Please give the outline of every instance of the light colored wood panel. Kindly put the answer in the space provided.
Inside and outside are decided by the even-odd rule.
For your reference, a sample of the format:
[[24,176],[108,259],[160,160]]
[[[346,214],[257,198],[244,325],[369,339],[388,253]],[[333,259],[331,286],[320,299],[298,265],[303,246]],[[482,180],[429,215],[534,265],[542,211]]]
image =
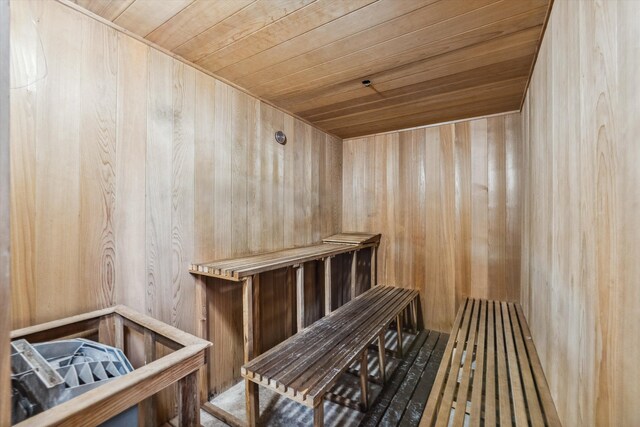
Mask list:
[[174,49],[221,21],[237,12],[256,0],[218,0],[214,1],[206,0],[196,0],[181,10],[161,25],[154,29],[151,33],[147,34],[145,38],[169,50]]
[[[117,158],[116,167],[116,212],[115,223],[116,245],[116,267],[115,271],[116,289],[116,300],[140,312],[145,311],[145,287],[135,285],[146,282],[146,246],[145,205],[147,118],[148,47],[125,36],[118,35],[118,71],[116,151]],[[128,179],[117,179],[126,175]]]
[[488,228],[487,232],[488,260],[487,280],[490,298],[503,301],[507,298],[506,268],[507,254],[506,250],[507,230],[507,204],[506,195],[507,191],[506,178],[506,139],[505,116],[487,118],[487,208]]
[[146,249],[147,269],[146,292],[146,314],[169,323],[171,318],[171,306],[172,298],[168,284],[172,283],[171,258],[171,175],[167,172],[172,170],[173,102],[173,59],[154,50],[149,50],[147,118],[146,181]]
[[232,217],[228,213],[232,205],[232,162],[233,150],[232,127],[232,100],[234,89],[226,84],[217,84],[213,95],[214,115],[207,120],[213,120],[213,138],[212,145],[207,148],[213,152],[212,158],[213,178],[213,187],[208,190],[213,192],[213,229],[208,231],[212,233],[214,246],[217,252],[214,257],[227,257],[231,255],[232,246],[230,243],[232,239]]
[[471,283],[471,226],[472,222],[471,211],[472,191],[471,170],[471,123],[467,122],[455,123],[455,149],[454,153],[456,182],[455,186],[456,198],[455,228],[456,250],[455,291],[456,307],[460,306],[464,301],[466,295],[470,295]]
[[81,207],[79,212],[80,254],[81,282],[84,288],[84,292],[89,294],[85,309],[102,308],[109,307],[115,304],[115,237],[114,220],[116,197],[116,122],[117,96],[118,48],[117,32],[93,20],[87,20],[83,23],[81,37],[88,42],[83,45],[80,81],[81,105],[79,135],[81,143],[80,148],[80,177]]
[[194,37],[176,48],[174,52],[197,64],[203,57],[213,54],[222,48],[234,42],[250,35],[271,23],[309,4],[312,0],[274,0],[268,1],[258,0]]
[[231,140],[232,145],[231,196],[231,215],[233,223],[232,255],[245,254],[249,251],[246,228],[248,219],[247,200],[247,146],[246,141],[250,138],[255,138],[255,109],[251,108],[251,100],[246,94],[233,90],[231,102],[232,119]]
[[[77,42],[83,24],[87,22],[85,17],[81,17],[53,2],[45,2],[38,30],[43,44],[43,55],[38,57],[38,68],[47,69],[46,78],[39,82],[37,103],[36,148],[36,207],[35,230],[37,241],[35,246],[38,265],[35,274],[36,283],[55,288],[58,292],[49,293],[36,284],[36,322],[43,322],[85,311],[90,295],[85,298],[84,285],[80,279],[80,231],[77,223],[81,207],[79,122],[81,117],[80,92],[82,48]],[[65,254],[59,258],[53,254]],[[61,110],[60,105],[67,106]]]
[[[614,421],[621,424],[631,424],[640,418],[640,409],[632,403],[639,392],[637,379],[640,373],[633,354],[640,348],[640,341],[632,326],[639,321],[639,313],[633,301],[640,301],[640,287],[631,284],[640,276],[637,260],[638,248],[638,234],[637,219],[633,209],[640,199],[637,184],[640,178],[638,168],[639,154],[636,146],[630,147],[629,143],[639,131],[636,117],[640,107],[637,94],[638,82],[637,68],[640,57],[637,53],[640,36],[637,23],[640,18],[640,9],[634,1],[625,1],[617,5],[617,32],[618,68],[617,81],[619,93],[617,111],[623,123],[618,129],[618,144],[616,148],[616,156],[618,163],[616,190],[619,196],[615,212],[618,228],[617,233],[619,240],[617,272],[620,289],[612,307],[618,314],[615,319],[618,326],[614,336],[614,345],[621,345],[614,353],[618,356],[619,369],[615,370],[616,379],[613,386],[617,392],[612,402]],[[609,27],[610,32],[615,27]]]
[[[39,43],[38,29],[34,21],[40,19],[43,5],[39,2],[25,2],[21,7],[11,7],[11,61],[11,116],[10,137],[11,183],[11,252],[12,322],[13,328],[25,327],[35,323],[36,297],[35,265],[36,261],[35,209],[36,199],[36,134],[37,82],[42,71],[38,69],[38,56],[44,53]],[[23,21],[30,22],[30,25],[21,25]]]
[[472,281],[471,296],[479,298],[490,293],[488,279],[489,258],[488,235],[489,230],[488,223],[488,150],[487,120],[479,120],[471,123],[470,131],[471,135],[471,239],[471,275]]
[[193,0],[165,0],[161,1],[151,0],[134,0],[118,17],[113,20],[114,23],[124,28],[144,37],[193,2]]
[[195,162],[194,166],[195,182],[195,230],[195,247],[194,262],[202,262],[221,255],[215,252],[214,236],[212,232],[214,225],[214,193],[212,189],[214,185],[213,123],[211,119],[214,115],[215,107],[214,98],[216,81],[201,73],[196,73],[196,93],[194,129],[195,135]]
[[194,257],[195,203],[194,163],[195,147],[195,87],[196,71],[177,61],[173,61],[173,132],[171,190],[171,245],[172,249],[171,320],[170,324],[190,333],[197,333],[197,320],[194,310],[196,303],[196,282],[194,277],[188,273],[188,265]]
[[523,204],[522,189],[522,159],[523,151],[521,133],[522,124],[521,115],[513,114],[504,117],[505,123],[505,154],[506,158],[505,173],[505,180],[503,184],[506,188],[506,227],[505,280],[504,289],[506,301],[520,301],[520,288],[510,284],[520,282],[521,256],[522,208]]
[[[9,67],[10,61],[10,6],[8,0],[0,1],[0,60],[3,64],[0,68],[0,188],[0,269],[0,298],[6,302],[10,301],[11,295],[11,276],[10,235],[11,231],[10,216],[10,129],[10,71]],[[7,346],[11,329],[11,309],[4,309],[0,319],[0,340],[5,348],[0,351],[0,370],[3,380],[0,386],[0,392],[2,396],[0,400],[0,423],[8,426],[11,422],[11,393],[8,379],[11,371],[9,346]],[[10,307],[10,303],[4,305]]]
[[288,148],[284,152],[283,209],[284,234],[283,238],[285,247],[291,247],[295,245],[296,237],[295,228],[289,225],[294,224],[296,208],[295,201],[295,189],[297,184],[295,175],[296,153],[299,147],[301,139],[296,135],[296,119],[285,114],[282,131],[286,134]]

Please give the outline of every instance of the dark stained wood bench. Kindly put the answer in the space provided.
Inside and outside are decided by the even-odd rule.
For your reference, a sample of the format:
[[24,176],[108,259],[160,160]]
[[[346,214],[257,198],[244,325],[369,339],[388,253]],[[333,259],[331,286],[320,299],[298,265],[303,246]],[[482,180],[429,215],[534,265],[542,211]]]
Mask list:
[[[402,352],[402,327],[405,311],[409,311],[413,328],[417,329],[417,304],[419,293],[414,290],[383,286],[377,286],[367,291],[295,335],[243,366],[241,372],[246,382],[247,409],[248,425],[255,425],[258,414],[258,386],[263,386],[291,399],[312,408],[314,412],[314,426],[322,426],[324,422],[323,401],[325,397],[350,407],[366,410],[368,406],[368,385],[367,358],[370,344],[375,342],[378,346],[380,369],[380,382],[385,382],[385,353],[384,334],[394,320],[398,331],[398,352]],[[332,395],[329,391],[339,377],[356,360],[360,361],[361,402],[357,403],[341,396]]]
[[471,299],[467,299],[458,312],[442,361],[420,423],[420,427],[443,426],[512,426],[561,426],[559,419],[527,324],[521,308],[518,304]]

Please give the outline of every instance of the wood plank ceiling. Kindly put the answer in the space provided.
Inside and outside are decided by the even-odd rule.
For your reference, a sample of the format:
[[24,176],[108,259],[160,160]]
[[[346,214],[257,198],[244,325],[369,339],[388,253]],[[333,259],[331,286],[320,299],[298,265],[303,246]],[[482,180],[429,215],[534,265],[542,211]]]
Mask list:
[[[520,109],[551,0],[72,0],[81,6],[286,110],[296,114],[323,129],[345,138]],[[364,79],[372,81],[368,88],[361,83]]]

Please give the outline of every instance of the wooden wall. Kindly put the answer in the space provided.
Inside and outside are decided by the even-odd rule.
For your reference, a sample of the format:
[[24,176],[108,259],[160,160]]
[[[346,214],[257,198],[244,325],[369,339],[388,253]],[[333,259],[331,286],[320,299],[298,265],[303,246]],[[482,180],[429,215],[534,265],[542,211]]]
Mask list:
[[515,301],[519,299],[519,253],[520,207],[519,198],[521,151],[519,114],[500,116],[344,141],[343,198],[343,229],[351,231],[374,231],[383,233],[379,254],[379,283],[415,288],[421,292],[423,314],[426,327],[446,331],[451,328],[458,304],[467,296]]
[[11,327],[11,320],[10,299],[10,245],[9,192],[10,167],[9,116],[10,107],[9,92],[10,85],[9,60],[10,54],[9,35],[10,13],[8,0],[0,0],[0,300],[4,302],[0,318],[0,425],[10,425],[11,419],[11,396],[9,376],[10,370],[10,361],[9,334]]
[[[314,242],[341,229],[342,142],[104,24],[55,1],[13,1],[12,6],[12,167],[12,243],[15,249],[13,285],[13,327],[21,327],[121,302],[189,332],[198,332],[202,311],[196,308],[196,279],[187,272],[188,263]],[[215,342],[213,364],[224,366],[225,360],[241,356],[241,334],[230,344],[220,338],[225,329],[239,328],[240,286],[210,282],[210,319],[216,325],[210,337]],[[275,130],[284,130],[289,140],[285,146],[276,144],[273,137]]]
[[556,0],[523,111],[523,140],[526,160],[523,170],[524,218],[522,240],[523,255],[521,300],[562,422],[566,426],[634,426],[640,419],[640,365],[637,358],[640,353],[640,224],[638,213],[640,205],[640,120],[640,98],[637,93],[640,86],[640,4],[636,1],[582,1]]

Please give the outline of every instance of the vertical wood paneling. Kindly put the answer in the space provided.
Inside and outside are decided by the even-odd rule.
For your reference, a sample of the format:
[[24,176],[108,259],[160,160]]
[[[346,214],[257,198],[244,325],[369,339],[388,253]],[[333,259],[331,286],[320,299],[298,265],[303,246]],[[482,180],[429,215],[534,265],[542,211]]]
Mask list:
[[520,121],[517,114],[343,141],[343,230],[382,232],[379,254],[380,283],[414,288],[421,291],[423,315],[427,328],[450,330],[458,304],[470,295],[482,298],[515,300],[519,297],[520,263],[520,201],[518,192],[520,168]]
[[195,212],[194,208],[195,192],[194,167],[195,143],[195,85],[196,73],[194,69],[174,61],[173,66],[173,128],[171,202],[171,241],[172,251],[171,324],[190,333],[197,333],[196,320],[193,314],[196,285],[195,278],[187,272],[189,263],[194,259],[194,224]]
[[[35,321],[39,323],[70,315],[97,306],[97,302],[89,303],[92,292],[87,292],[87,286],[82,280],[79,217],[81,211],[80,148],[79,128],[82,115],[80,90],[82,55],[82,27],[88,23],[86,19],[54,2],[45,2],[38,28],[44,52],[38,56],[38,69],[46,69],[45,78],[39,82],[37,101],[36,130],[36,184],[35,249],[37,264],[35,271]],[[12,7],[22,7],[20,3],[13,2]],[[94,284],[88,284],[90,290]],[[15,24],[24,25],[29,22]]]
[[488,186],[488,140],[487,129],[489,124],[487,120],[471,121],[470,131],[471,141],[470,147],[471,165],[471,210],[469,214],[471,218],[471,278],[473,285],[471,289],[471,296],[475,298],[482,298],[488,294],[489,289],[488,274],[489,270],[488,219],[488,195],[489,191]]
[[112,306],[115,302],[115,238],[114,221],[116,197],[116,125],[118,54],[118,41],[116,31],[92,20],[83,20],[81,36],[83,40],[80,85],[81,102],[79,135],[80,143],[80,180],[81,207],[79,215],[80,229],[80,252],[79,265],[82,270],[80,283],[84,285],[87,301],[83,304],[88,310],[96,304],[101,308]]
[[148,63],[147,58],[149,47],[120,34],[118,38],[118,92],[116,150],[117,155],[116,168],[116,177],[127,177],[127,179],[116,179],[116,202],[115,233],[118,239],[116,243],[116,301],[126,301],[129,306],[141,312],[145,311],[145,287],[135,286],[136,283],[146,283],[146,229],[145,225],[146,161],[148,78]]
[[38,30],[36,24],[20,25],[24,20],[39,19],[42,13],[42,2],[28,2],[22,7],[11,8],[11,108],[11,121],[10,132],[12,141],[20,140],[21,144],[11,144],[11,218],[21,218],[21,221],[11,220],[11,234],[12,312],[12,328],[24,327],[34,323],[36,314],[35,275],[36,250],[35,245],[36,163],[36,129],[37,93],[39,76],[44,70],[38,68],[38,56],[43,54],[39,40]]
[[146,248],[147,270],[146,293],[146,313],[166,322],[170,322],[171,297],[170,292],[172,280],[171,267],[171,231],[171,185],[173,118],[173,64],[170,58],[155,50],[149,49],[149,77],[146,164]]
[[0,340],[4,348],[0,349],[0,371],[2,378],[0,385],[0,424],[8,426],[11,422],[11,394],[9,376],[11,371],[10,362],[10,353],[8,345],[11,326],[11,304],[7,304],[11,297],[11,282],[10,269],[11,265],[10,248],[10,177],[10,129],[10,72],[9,68],[10,48],[9,37],[10,13],[8,0],[1,0],[0,5],[0,64],[0,116],[0,297],[5,303],[3,312],[0,316]]
[[638,102],[640,43],[637,23],[640,16],[640,4],[634,1],[608,1],[592,0],[577,2],[558,0],[554,6],[522,113],[523,157],[522,190],[524,203],[522,235],[522,300],[560,418],[564,425],[636,425],[640,415],[636,404],[640,374],[636,358],[640,345],[634,326],[640,321],[637,259],[640,252],[637,208],[640,203],[638,187]]
[[[197,282],[187,271],[188,263],[315,242],[339,231],[342,219],[342,142],[299,120],[69,8],[56,1],[16,1],[12,11],[16,48],[11,50],[16,97],[12,105],[12,144],[13,162],[11,211],[16,213],[11,228],[18,255],[13,261],[18,273],[12,278],[14,328],[65,316],[114,303],[124,303],[187,331],[206,335],[216,343],[211,352],[211,393],[220,392],[237,380],[242,359],[241,286],[218,281]],[[286,306],[292,297],[292,284],[284,271],[260,280],[263,322],[269,326],[262,338],[265,349],[292,333],[293,311]],[[322,280],[311,280],[314,270],[309,268],[310,298],[322,298]],[[166,416],[174,410],[170,392],[158,401]],[[275,130],[286,130],[289,141],[284,147],[274,141]],[[203,308],[199,293],[206,285],[209,304]],[[313,318],[322,314],[321,304],[309,312]],[[201,323],[208,309],[209,329]],[[134,362],[142,360],[140,354],[134,355]]]

